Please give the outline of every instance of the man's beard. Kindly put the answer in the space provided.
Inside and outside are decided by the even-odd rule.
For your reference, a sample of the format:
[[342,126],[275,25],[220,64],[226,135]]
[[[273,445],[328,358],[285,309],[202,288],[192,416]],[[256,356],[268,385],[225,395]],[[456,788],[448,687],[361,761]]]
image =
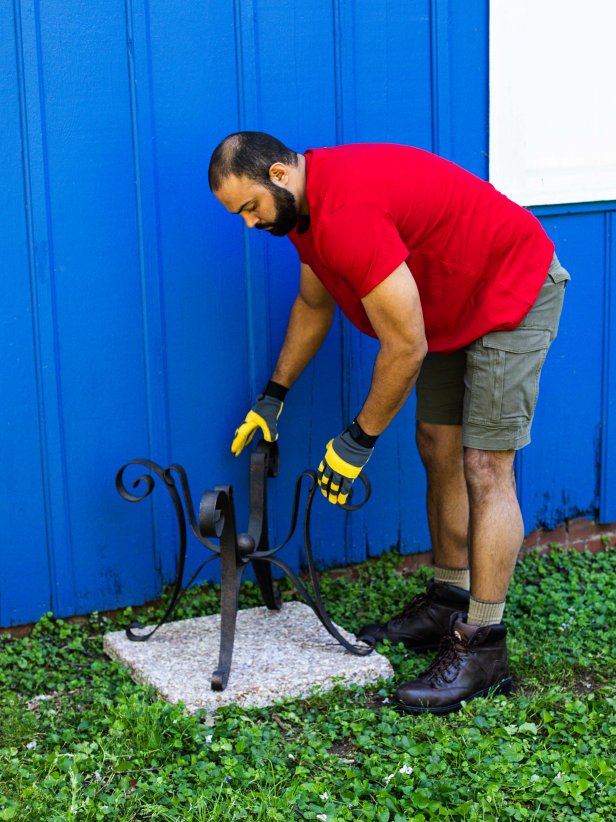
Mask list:
[[257,224],[256,228],[262,230],[268,230],[273,236],[286,236],[297,224],[299,215],[296,201],[294,195],[288,190],[269,181],[265,184],[271,192],[273,197],[276,210],[276,216],[273,222]]

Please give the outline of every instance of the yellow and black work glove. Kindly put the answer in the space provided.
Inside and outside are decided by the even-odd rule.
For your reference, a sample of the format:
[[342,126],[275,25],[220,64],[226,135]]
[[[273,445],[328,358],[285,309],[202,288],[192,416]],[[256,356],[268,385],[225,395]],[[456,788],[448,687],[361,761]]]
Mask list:
[[346,430],[328,443],[326,447],[326,452],[317,472],[317,479],[322,493],[330,503],[344,505],[350,493],[353,482],[360,473],[372,454],[377,437],[366,434],[355,420]]
[[273,442],[278,439],[277,424],[288,389],[280,384],[269,380],[266,390],[257,397],[256,403],[246,416],[244,421],[235,432],[235,436],[231,446],[232,453],[237,457],[251,441],[256,431],[260,428],[264,439],[268,442]]

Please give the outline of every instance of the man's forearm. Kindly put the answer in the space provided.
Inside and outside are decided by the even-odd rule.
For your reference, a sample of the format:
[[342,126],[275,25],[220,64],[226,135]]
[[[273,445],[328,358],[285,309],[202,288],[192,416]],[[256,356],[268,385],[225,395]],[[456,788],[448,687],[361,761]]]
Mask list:
[[363,431],[370,435],[380,435],[389,424],[407,399],[417,379],[426,351],[422,349],[404,348],[381,348],[376,358],[370,391],[357,419]]
[[292,385],[315,355],[321,346],[332,324],[335,306],[328,304],[312,307],[299,294],[292,308],[285,338],[272,379],[288,388]]

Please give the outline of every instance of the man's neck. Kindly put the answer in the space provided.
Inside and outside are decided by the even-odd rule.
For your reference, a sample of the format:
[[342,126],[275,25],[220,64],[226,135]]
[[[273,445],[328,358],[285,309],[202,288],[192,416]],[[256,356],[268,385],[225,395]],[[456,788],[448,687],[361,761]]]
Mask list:
[[307,198],[306,171],[306,161],[303,154],[299,154],[299,160],[297,168],[298,178],[298,192],[297,196],[299,207],[300,215],[305,216],[309,216],[309,206]]

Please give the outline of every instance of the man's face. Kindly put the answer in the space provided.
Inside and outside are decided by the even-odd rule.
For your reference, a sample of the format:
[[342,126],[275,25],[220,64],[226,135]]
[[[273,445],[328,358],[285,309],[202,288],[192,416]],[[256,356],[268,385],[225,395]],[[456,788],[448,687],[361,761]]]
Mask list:
[[296,199],[291,191],[270,181],[262,184],[244,177],[239,178],[231,174],[214,193],[218,200],[232,213],[241,214],[249,228],[265,230],[276,236],[285,236],[296,226],[299,215]]

